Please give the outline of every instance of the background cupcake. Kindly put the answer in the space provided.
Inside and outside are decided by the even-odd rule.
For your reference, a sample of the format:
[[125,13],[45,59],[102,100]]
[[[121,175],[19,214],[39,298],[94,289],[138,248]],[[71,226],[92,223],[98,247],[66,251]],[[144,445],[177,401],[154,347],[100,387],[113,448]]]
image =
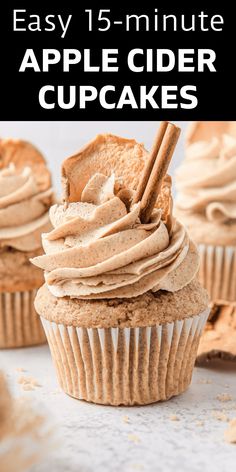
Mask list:
[[48,209],[53,202],[53,191],[51,187],[51,178],[44,159],[40,152],[29,143],[18,140],[0,140],[0,147],[0,344],[0,348],[26,346],[45,342],[45,337],[34,308],[33,302],[36,290],[43,283],[41,271],[30,264],[29,258],[42,253],[41,238],[41,232],[49,230],[51,226],[49,220]]
[[236,303],[236,122],[199,122],[191,125],[187,136],[186,157],[176,174],[176,184],[178,192],[176,203],[176,214],[188,229],[192,238],[198,245],[201,261],[199,279],[208,291],[212,302],[218,305]]
[[[45,284],[38,292],[35,303],[36,309],[41,316],[61,386],[65,392],[77,398],[104,404],[144,404],[166,399],[184,391],[190,382],[200,335],[208,314],[206,293],[195,278],[198,268],[198,255],[183,226],[172,220],[169,178],[162,184],[165,170],[156,158],[145,189],[152,185],[155,189],[161,186],[156,208],[152,208],[150,217],[145,221],[143,215],[147,215],[147,208],[142,205],[143,197],[134,204],[135,198],[130,190],[136,189],[131,182],[138,184],[139,166],[143,168],[146,151],[136,142],[105,134],[96,138],[76,155],[64,162],[62,170],[66,201],[66,205],[54,205],[49,212],[54,229],[42,238],[45,255],[34,258],[33,263],[45,270]],[[166,125],[157,156],[162,157],[165,165],[174,149],[179,132],[173,125]],[[157,182],[154,175],[156,161],[158,165]],[[87,173],[85,178],[82,169]],[[129,168],[127,173],[126,162]]]

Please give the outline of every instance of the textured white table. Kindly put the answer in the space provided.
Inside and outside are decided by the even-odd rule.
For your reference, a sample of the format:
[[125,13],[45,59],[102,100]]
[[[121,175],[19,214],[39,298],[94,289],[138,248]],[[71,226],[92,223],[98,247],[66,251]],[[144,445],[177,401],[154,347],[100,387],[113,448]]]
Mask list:
[[[224,443],[224,431],[227,427],[227,422],[217,419],[218,413],[224,411],[230,419],[236,416],[236,367],[232,364],[213,364],[207,368],[196,368],[191,386],[186,393],[167,402],[144,407],[107,407],[90,404],[72,399],[58,389],[55,373],[47,346],[42,347],[4,351],[0,351],[0,369],[8,372],[8,379],[14,394],[33,399],[38,410],[46,411],[54,427],[57,444],[56,451],[46,457],[44,462],[31,470],[35,472],[131,472],[139,471],[162,472],[222,472],[236,469],[236,445]],[[22,376],[32,376],[42,385],[31,391],[23,391],[18,379]],[[224,403],[216,396],[228,393],[233,399]],[[18,372],[16,368],[23,368],[26,372]]]

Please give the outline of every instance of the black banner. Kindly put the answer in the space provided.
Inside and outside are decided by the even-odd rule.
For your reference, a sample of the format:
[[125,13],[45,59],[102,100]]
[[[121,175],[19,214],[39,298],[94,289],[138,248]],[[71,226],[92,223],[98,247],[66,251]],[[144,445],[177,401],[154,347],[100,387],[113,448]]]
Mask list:
[[236,120],[235,64],[235,43],[232,39],[234,30],[234,13],[231,5],[217,4],[208,7],[206,2],[199,2],[194,6],[182,6],[173,2],[144,2],[142,7],[132,2],[82,2],[68,1],[61,5],[57,2],[50,2],[44,7],[41,2],[9,1],[1,5],[0,22],[1,72],[0,103],[0,120],[157,120],[161,119],[184,120]]

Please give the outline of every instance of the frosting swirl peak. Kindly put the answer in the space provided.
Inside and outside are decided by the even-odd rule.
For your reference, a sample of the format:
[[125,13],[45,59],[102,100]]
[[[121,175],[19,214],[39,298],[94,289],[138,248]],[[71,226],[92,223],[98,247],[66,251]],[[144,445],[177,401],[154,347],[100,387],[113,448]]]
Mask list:
[[38,183],[31,168],[24,166],[21,170],[17,169],[12,162],[8,167],[4,167],[0,172],[0,247],[11,247],[21,251],[31,251],[40,248],[41,244],[41,231],[49,230],[49,222],[48,209],[53,200],[53,192],[52,187],[40,192]]
[[93,299],[106,298],[127,298],[139,295],[150,290],[154,292],[160,290],[177,291],[189,283],[195,276],[198,269],[198,256],[194,244],[190,241],[185,229],[180,223],[176,222],[171,237],[166,226],[162,220],[162,213],[160,209],[155,209],[148,224],[141,224],[139,217],[140,209],[140,204],[133,205],[130,210],[115,191],[115,179],[113,175],[109,177],[97,173],[90,178],[81,195],[81,201],[69,203],[66,207],[62,205],[53,205],[50,211],[50,217],[54,230],[42,236],[43,246],[46,254],[32,259],[34,264],[44,269],[46,283],[52,294],[58,297],[69,296],[73,298]]

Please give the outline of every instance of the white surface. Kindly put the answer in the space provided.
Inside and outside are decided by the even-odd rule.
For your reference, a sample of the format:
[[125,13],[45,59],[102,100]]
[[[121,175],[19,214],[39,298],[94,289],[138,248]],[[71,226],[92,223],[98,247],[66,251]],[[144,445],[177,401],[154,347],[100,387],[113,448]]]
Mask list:
[[[149,472],[221,472],[235,470],[236,458],[236,445],[224,443],[224,431],[227,427],[227,422],[216,420],[216,412],[224,410],[229,419],[236,417],[236,368],[234,364],[211,364],[211,368],[196,368],[192,384],[186,393],[167,402],[144,407],[107,407],[90,404],[72,399],[58,389],[53,366],[47,346],[34,348],[0,351],[0,369],[7,371],[10,384],[15,395],[23,395],[27,398],[34,399],[39,410],[48,413],[50,421],[54,426],[57,443],[55,451],[44,459],[44,461],[30,472],[128,472],[138,471]],[[33,391],[23,391],[18,379],[23,375],[33,377],[42,385]],[[222,403],[216,396],[224,393],[230,394],[233,400]],[[176,415],[179,421],[171,421],[171,415]],[[16,368],[24,368],[26,372],[17,372]]]
[[[143,142],[146,148],[150,149],[152,143],[158,126],[158,122],[130,122],[126,121],[116,122],[52,122],[3,122],[0,122],[0,138],[8,137],[24,139],[30,141],[34,144],[42,151],[46,158],[53,176],[54,184],[59,196],[61,191],[60,184],[60,170],[61,162],[67,157],[77,152],[81,146],[94,137],[97,133],[111,133],[120,135],[129,138],[135,138],[138,142]],[[174,170],[179,164],[183,157],[183,148],[184,138],[187,122],[174,122],[181,127],[182,133],[170,166],[170,173],[174,175]]]

